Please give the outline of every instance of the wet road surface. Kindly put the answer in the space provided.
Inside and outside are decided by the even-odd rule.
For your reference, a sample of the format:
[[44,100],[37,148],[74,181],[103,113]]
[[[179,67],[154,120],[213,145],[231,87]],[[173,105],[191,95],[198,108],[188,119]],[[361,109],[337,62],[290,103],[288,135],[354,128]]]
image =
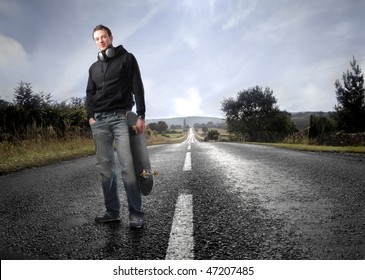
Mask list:
[[144,198],[145,226],[140,230],[129,230],[125,194],[122,186],[120,190],[122,205],[121,222],[97,225],[94,221],[94,216],[104,211],[99,177],[95,170],[95,160],[93,156],[39,168],[31,169],[0,177],[0,259],[227,259],[365,259],[365,155],[360,155],[302,152],[262,146],[230,143],[200,143],[191,135],[185,143],[148,147],[153,168],[159,172],[153,192]]

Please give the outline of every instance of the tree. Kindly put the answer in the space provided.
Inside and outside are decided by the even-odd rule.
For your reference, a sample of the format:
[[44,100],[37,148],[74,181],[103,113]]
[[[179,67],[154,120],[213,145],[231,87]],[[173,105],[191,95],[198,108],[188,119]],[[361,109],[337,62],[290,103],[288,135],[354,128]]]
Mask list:
[[167,123],[163,121],[158,121],[158,123],[152,123],[148,124],[148,126],[151,130],[155,131],[160,134],[161,134],[166,131],[167,131],[168,127]]
[[14,103],[18,105],[28,107],[32,107],[39,102],[36,101],[38,101],[35,95],[34,95],[31,83],[27,83],[22,81],[18,83],[18,87],[17,87],[13,90],[15,91],[14,98]]
[[9,102],[5,100],[1,99],[0,100],[0,108],[1,108],[5,107],[9,105]]
[[332,132],[334,129],[333,125],[330,119],[328,118],[321,112],[318,116],[314,115],[310,115],[310,124],[308,133],[308,137],[311,139],[316,139],[318,143],[319,144],[323,144],[325,134]]
[[273,108],[272,112],[267,115],[267,120],[264,125],[264,132],[262,136],[262,140],[267,141],[278,141],[283,139],[293,132],[297,132],[299,130],[295,126],[291,119],[291,114],[285,111],[282,111],[277,108]]
[[220,133],[216,130],[210,130],[207,135],[208,139],[211,140],[218,140]]
[[149,129],[150,129],[157,132],[158,130],[158,124],[154,122],[148,124]]
[[343,74],[342,81],[343,79],[343,86],[338,78],[335,82],[336,92],[336,97],[339,104],[334,107],[335,111],[332,116],[336,122],[337,129],[347,132],[365,132],[365,98],[364,77],[359,66],[354,57],[350,64],[352,71],[347,70],[347,72]]
[[45,94],[44,92],[34,93],[32,88],[31,83],[20,81],[17,86],[14,90],[14,105],[16,106],[17,116],[16,120],[13,119],[13,121],[18,121],[17,126],[23,129],[27,127],[36,125],[37,126],[47,126],[50,121],[45,121],[47,113],[52,103],[51,98],[51,94]]
[[167,123],[163,121],[158,121],[158,133],[162,134],[163,132],[167,131],[168,127]]
[[277,103],[276,99],[273,95],[273,91],[268,87],[263,90],[261,87],[257,86],[253,88],[239,92],[235,101],[233,98],[225,99],[222,103],[222,110],[226,116],[227,127],[229,132],[239,134],[241,135],[250,141],[277,141],[283,138],[296,128],[290,119],[290,114],[284,111],[280,111],[276,104]]
[[88,137],[91,135],[89,126],[87,121],[85,103],[83,98],[72,98],[70,103],[63,102],[59,104],[51,100],[51,94],[46,94],[43,92],[34,93],[31,84],[20,81],[14,91],[14,96],[13,103],[6,102],[0,99],[0,141],[14,141],[26,139],[39,139],[43,140],[58,139],[63,139],[79,137]]

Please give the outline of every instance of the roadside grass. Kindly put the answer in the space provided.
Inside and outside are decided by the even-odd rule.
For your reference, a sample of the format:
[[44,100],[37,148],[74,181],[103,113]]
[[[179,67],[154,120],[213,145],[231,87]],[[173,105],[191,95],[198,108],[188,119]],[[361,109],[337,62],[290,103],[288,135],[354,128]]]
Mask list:
[[[244,143],[256,145],[263,145],[289,149],[296,150],[306,151],[319,152],[324,152],[345,153],[350,153],[365,154],[365,146],[327,146],[307,144],[277,143],[272,143],[250,142],[244,142]],[[195,134],[197,138],[201,141],[203,141],[205,135],[201,128]],[[228,132],[223,129],[217,129],[220,134],[227,134]]]
[[322,146],[316,145],[302,144],[298,144],[276,143],[260,143],[250,142],[250,144],[261,145],[271,146],[288,149],[305,151],[322,152],[327,152],[346,153],[365,153],[365,146]]
[[37,167],[46,165],[66,160],[70,160],[95,153],[95,147],[92,139],[71,139],[73,140],[61,141],[51,141],[47,142],[26,140],[15,143],[7,142],[0,142],[0,175],[21,170],[26,168]]
[[171,133],[169,130],[165,135],[166,137],[171,138],[181,138],[185,136],[186,134],[187,136],[187,132],[185,132],[181,129],[176,129],[175,128],[174,133]]
[[166,136],[162,136],[161,134],[153,135],[146,139],[147,141],[147,145],[151,145],[168,144],[180,143],[186,140],[188,133],[184,132],[180,132],[182,133],[174,134],[166,134]]
[[[26,140],[15,143],[7,142],[0,142],[0,175],[2,175],[28,168],[37,167],[68,160],[79,158],[85,156],[95,154],[95,147],[92,139],[80,139],[82,138],[63,141],[51,141],[47,142]],[[249,144],[271,146],[295,150],[322,152],[353,153],[365,154],[365,146],[320,146],[304,144],[267,143],[245,142]],[[147,140],[147,145],[171,144],[180,143],[186,140],[188,133],[177,133],[172,134],[167,137],[158,134],[150,136]],[[196,136],[202,136],[196,133]],[[201,142],[203,139],[199,139]]]
[[[95,146],[92,139],[83,139],[73,139],[65,141],[39,141],[25,140],[14,143],[10,142],[0,142],[0,175],[18,171],[23,169],[42,166],[67,160],[70,160],[93,154],[95,153]],[[172,134],[175,136],[165,137],[159,135],[150,137],[147,141],[147,145],[170,144],[182,142],[187,138],[187,133],[183,133],[179,134]]]

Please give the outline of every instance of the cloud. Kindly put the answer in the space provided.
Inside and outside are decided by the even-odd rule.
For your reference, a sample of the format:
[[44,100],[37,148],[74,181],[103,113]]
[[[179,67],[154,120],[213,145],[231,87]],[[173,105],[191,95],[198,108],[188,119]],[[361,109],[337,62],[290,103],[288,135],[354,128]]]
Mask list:
[[229,3],[229,7],[226,21],[223,25],[223,29],[230,29],[238,25],[247,19],[256,10],[259,3],[258,1],[252,0],[250,1],[230,1]]
[[21,14],[21,10],[20,6],[16,1],[8,0],[0,0],[0,14],[2,17],[5,16],[18,16]]
[[5,69],[13,68],[23,66],[27,63],[27,54],[22,45],[14,39],[0,33],[0,66],[4,68]]
[[187,44],[190,49],[194,51],[195,50],[196,50],[199,45],[199,43],[197,37],[190,33],[184,33],[182,36],[182,41]]
[[186,94],[182,97],[178,97],[173,99],[173,104],[175,111],[175,115],[180,116],[192,116],[201,115],[203,111],[202,112],[201,105],[201,98],[199,93],[197,89],[193,87],[192,87],[187,90]]
[[[323,90],[323,86],[319,84],[307,84],[306,86],[299,90],[295,100],[293,100],[296,107],[304,108],[306,112],[307,111],[324,111],[332,109],[335,104],[336,104],[336,100],[334,90]],[[332,104],[332,107],[329,105]]]
[[[131,16],[128,14],[126,14],[125,20],[122,21],[124,25],[122,29],[123,31],[123,35],[122,40],[126,40],[127,38],[131,37],[136,33],[146,28],[151,24],[151,22],[155,20],[165,8],[168,3],[167,1],[161,1],[157,3],[155,2],[151,2],[147,4],[141,5],[140,3],[136,3],[132,2],[128,3],[121,1],[118,8],[117,7],[116,11],[123,10],[126,12],[130,10],[135,12],[136,16]],[[116,17],[113,26],[120,26],[121,22],[119,17]]]
[[332,109],[334,102],[334,79],[341,78],[342,72],[349,68],[349,61],[354,54],[364,71],[364,39],[360,35],[364,20],[362,13],[365,1],[351,0],[347,2],[331,0],[330,5],[314,0],[303,1],[221,0],[194,1],[144,0],[126,1],[100,0],[98,5],[90,5],[87,0],[44,1],[0,0],[0,66],[4,69],[0,74],[0,95],[9,94],[20,80],[31,82],[36,89],[51,93],[55,100],[62,101],[70,97],[84,97],[88,67],[95,61],[97,50],[93,44],[90,34],[94,25],[101,23],[109,26],[113,32],[115,45],[122,44],[137,57],[146,91],[147,114],[148,118],[194,115],[216,115],[220,113],[220,103],[225,97],[233,96],[240,90],[258,85],[272,87],[282,109],[297,111],[318,108],[322,110]]
[[11,100],[12,96],[13,89],[16,85],[16,83],[21,81],[21,80],[25,81],[29,74],[29,65],[28,56],[22,45],[14,39],[0,33],[0,66],[1,70],[0,81],[0,95],[2,99],[6,99]]

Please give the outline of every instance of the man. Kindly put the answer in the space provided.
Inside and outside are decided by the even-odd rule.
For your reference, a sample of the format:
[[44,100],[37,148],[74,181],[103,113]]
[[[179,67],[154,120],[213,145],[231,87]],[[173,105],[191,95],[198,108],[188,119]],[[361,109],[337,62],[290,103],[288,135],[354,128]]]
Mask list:
[[136,102],[138,118],[137,127],[138,132],[142,134],[145,130],[145,109],[144,90],[139,68],[136,58],[121,45],[114,47],[112,34],[109,28],[103,25],[99,25],[94,28],[92,35],[96,46],[99,50],[97,61],[93,63],[89,69],[89,75],[86,92],[86,103],[88,120],[91,127],[96,148],[96,166],[101,176],[101,182],[106,210],[104,214],[95,218],[95,222],[105,222],[118,221],[120,217],[120,203],[114,159],[114,140],[116,145],[117,154],[121,167],[122,178],[127,197],[129,213],[129,227],[134,228],[142,228],[143,222],[142,199],[134,169],[134,165],[130,149],[129,134],[126,118],[126,112],[131,110]]

